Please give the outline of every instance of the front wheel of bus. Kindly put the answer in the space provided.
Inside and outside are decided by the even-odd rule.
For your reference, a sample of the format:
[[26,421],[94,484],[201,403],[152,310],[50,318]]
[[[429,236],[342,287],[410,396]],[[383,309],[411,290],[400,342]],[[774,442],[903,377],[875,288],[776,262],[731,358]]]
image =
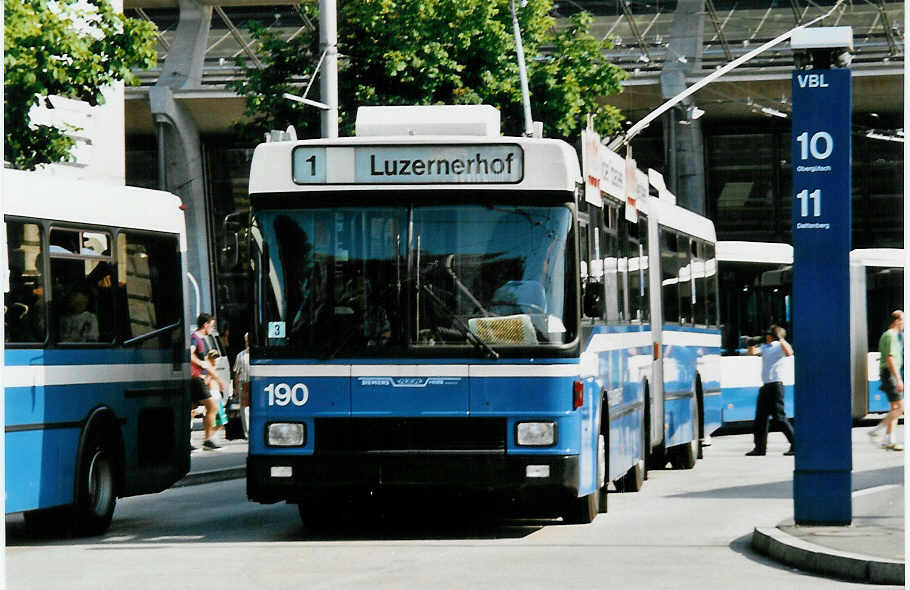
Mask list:
[[598,513],[607,511],[607,454],[605,433],[601,432],[598,438],[597,447],[597,490],[585,496],[569,498],[563,519],[566,524],[589,524],[595,519]]
[[113,456],[109,442],[99,434],[92,434],[85,448],[78,471],[80,479],[76,501],[73,507],[74,533],[79,536],[90,536],[102,534],[109,528],[116,504],[115,479],[115,470]]

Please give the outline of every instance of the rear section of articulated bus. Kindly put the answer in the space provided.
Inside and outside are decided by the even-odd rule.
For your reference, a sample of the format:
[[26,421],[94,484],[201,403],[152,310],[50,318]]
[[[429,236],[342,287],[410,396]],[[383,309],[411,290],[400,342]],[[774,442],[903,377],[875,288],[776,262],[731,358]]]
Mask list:
[[653,449],[653,462],[659,464],[669,461],[677,468],[692,468],[701,452],[701,442],[720,426],[721,409],[720,368],[721,341],[718,320],[716,259],[713,226],[710,221],[678,207],[651,199],[648,205],[661,222],[652,236],[652,264],[659,272],[654,272],[652,305],[659,310],[660,326],[654,331],[659,334],[663,398],[663,448]]

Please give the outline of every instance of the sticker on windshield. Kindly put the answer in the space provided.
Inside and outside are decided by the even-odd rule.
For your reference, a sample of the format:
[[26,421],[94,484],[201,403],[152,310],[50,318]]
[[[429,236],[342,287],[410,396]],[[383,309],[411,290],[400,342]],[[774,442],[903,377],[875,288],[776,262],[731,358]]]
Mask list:
[[283,321],[275,321],[271,322],[268,322],[268,338],[285,338],[286,329],[285,327],[286,323]]

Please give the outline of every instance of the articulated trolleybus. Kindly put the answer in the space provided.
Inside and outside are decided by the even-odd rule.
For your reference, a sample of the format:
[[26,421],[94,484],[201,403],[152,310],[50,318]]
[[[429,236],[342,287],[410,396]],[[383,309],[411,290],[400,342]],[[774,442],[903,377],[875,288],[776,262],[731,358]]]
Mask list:
[[27,525],[83,535],[100,534],[109,527],[117,498],[161,491],[185,475],[189,468],[189,422],[185,364],[188,357],[183,306],[183,258],[186,248],[184,215],[177,196],[159,191],[60,179],[39,173],[3,170],[5,237],[3,262],[10,273],[5,295],[4,369],[6,513],[24,512]]
[[[664,255],[675,276],[665,278],[675,310],[695,308],[688,268],[713,242],[711,223],[689,213],[680,228],[660,226],[659,216],[679,209],[666,205],[640,216],[637,224],[622,221],[615,203],[592,206],[584,200],[577,154],[562,141],[499,136],[499,113],[491,107],[376,107],[359,109],[356,138],[265,143],[256,148],[251,167],[251,247],[256,299],[251,376],[251,431],[247,473],[248,497],[255,502],[295,502],[305,523],[336,517],[341,501],[364,499],[387,490],[478,493],[541,516],[563,516],[567,522],[586,523],[606,508],[607,481],[627,490],[640,488],[648,455],[684,468],[694,465],[702,423],[697,390],[720,387],[716,374],[700,385],[695,369],[719,355],[720,335],[713,329],[652,324],[662,277],[648,271],[661,268],[661,231],[672,232],[672,251]],[[669,344],[671,331],[690,338],[697,346]]]

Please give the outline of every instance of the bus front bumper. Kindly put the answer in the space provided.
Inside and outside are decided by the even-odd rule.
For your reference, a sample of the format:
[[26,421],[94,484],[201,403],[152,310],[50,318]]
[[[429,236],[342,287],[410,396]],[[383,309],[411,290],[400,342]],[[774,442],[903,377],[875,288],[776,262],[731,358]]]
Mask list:
[[269,503],[281,501],[300,502],[318,496],[351,490],[410,489],[427,489],[471,493],[496,493],[518,497],[555,496],[576,496],[578,488],[578,455],[531,455],[427,453],[379,454],[341,454],[298,456],[276,456],[250,455],[247,460],[247,495],[252,502]]

